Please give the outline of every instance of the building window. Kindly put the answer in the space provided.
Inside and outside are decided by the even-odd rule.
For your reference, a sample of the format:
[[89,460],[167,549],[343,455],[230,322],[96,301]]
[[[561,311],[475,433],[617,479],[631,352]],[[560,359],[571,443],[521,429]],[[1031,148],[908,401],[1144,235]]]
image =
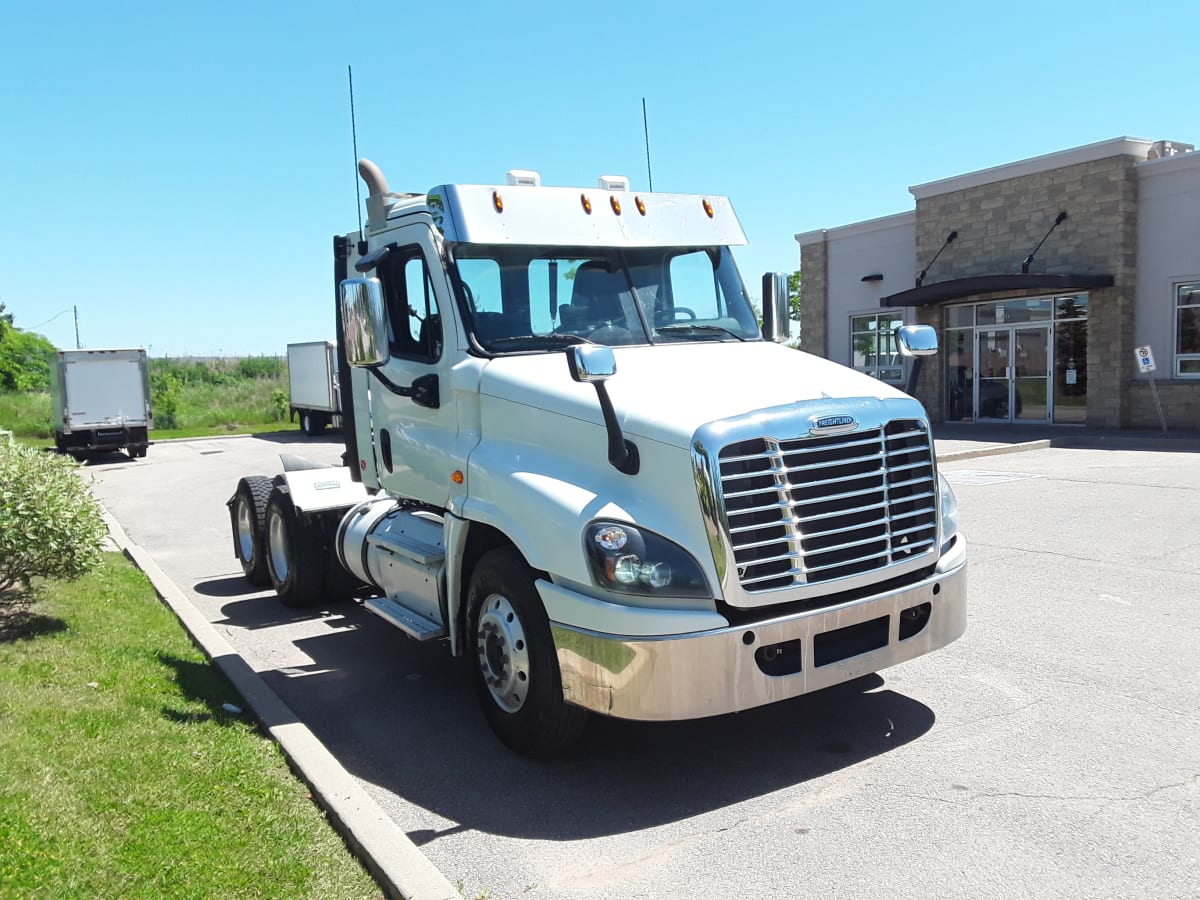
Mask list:
[[887,382],[902,382],[904,377],[903,363],[898,351],[894,335],[895,328],[903,324],[901,312],[851,316],[851,364],[855,369]]
[[1195,282],[1176,285],[1176,375],[1182,377],[1200,377],[1200,283]]

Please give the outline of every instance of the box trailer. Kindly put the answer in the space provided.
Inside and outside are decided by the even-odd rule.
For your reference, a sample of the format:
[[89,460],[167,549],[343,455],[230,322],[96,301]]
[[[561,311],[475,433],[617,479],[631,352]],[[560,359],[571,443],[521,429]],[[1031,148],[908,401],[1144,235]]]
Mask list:
[[301,430],[312,436],[319,433],[329,425],[340,426],[340,396],[335,343],[327,341],[289,343],[287,350],[289,376],[290,418],[293,422],[299,414]]
[[91,452],[109,452],[125,449],[132,458],[145,457],[149,443],[148,434],[152,424],[148,359],[145,349],[87,349],[54,351],[50,364],[52,413],[56,449],[81,459]]

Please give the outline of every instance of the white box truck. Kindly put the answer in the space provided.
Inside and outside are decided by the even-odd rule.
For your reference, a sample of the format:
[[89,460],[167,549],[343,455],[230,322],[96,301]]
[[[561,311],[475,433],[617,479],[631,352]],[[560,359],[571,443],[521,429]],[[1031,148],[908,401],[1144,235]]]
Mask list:
[[299,417],[301,430],[308,435],[320,434],[328,425],[341,426],[341,411],[337,359],[335,343],[328,341],[290,343],[287,347],[287,356],[289,376],[290,422]]
[[[243,476],[228,502],[234,551],[251,583],[272,585],[281,603],[298,608],[354,595],[369,610],[417,641],[440,641],[468,663],[485,716],[500,739],[521,754],[553,754],[579,737],[589,713],[638,720],[678,720],[736,712],[843,683],[939,649],[962,635],[967,625],[967,551],[951,486],[939,475],[929,417],[914,397],[864,374],[787,346],[786,280],[779,274],[764,276],[762,328],[729,248],[747,241],[726,197],[630,191],[627,180],[606,175],[595,187],[543,187],[535,173],[511,171],[505,185],[446,184],[422,194],[391,193],[379,169],[364,159],[359,169],[369,188],[366,229],[334,237],[337,349],[344,369],[345,467],[322,467],[288,456],[280,474]],[[938,348],[928,325],[897,329],[898,350],[915,361]]]
[[149,443],[148,433],[152,426],[148,357],[144,348],[130,349],[84,349],[55,351],[50,360],[52,416],[56,449],[82,459],[91,453],[125,450],[131,458],[145,457]]

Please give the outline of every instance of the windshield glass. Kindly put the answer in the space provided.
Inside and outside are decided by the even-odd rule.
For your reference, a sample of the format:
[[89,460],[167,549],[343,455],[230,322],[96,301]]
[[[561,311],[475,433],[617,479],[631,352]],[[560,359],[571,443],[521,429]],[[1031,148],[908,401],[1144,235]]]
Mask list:
[[456,272],[467,308],[468,323],[481,347],[492,353],[552,351],[583,340],[610,345],[659,344],[692,341],[740,341],[761,339],[756,316],[728,248],[585,248],[457,244],[453,250]]

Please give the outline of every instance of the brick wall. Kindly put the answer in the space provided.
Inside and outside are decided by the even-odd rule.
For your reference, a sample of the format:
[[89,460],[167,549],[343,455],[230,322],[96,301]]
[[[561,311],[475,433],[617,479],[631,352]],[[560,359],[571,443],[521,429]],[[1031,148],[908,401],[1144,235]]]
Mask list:
[[[919,272],[942,246],[949,231],[958,231],[958,238],[935,262],[925,279],[926,284],[973,276],[1020,272],[1022,261],[1037,245],[1063,209],[1069,216],[1048,238],[1029,267],[1032,273],[1112,274],[1114,287],[1089,291],[1088,425],[1106,427],[1130,427],[1132,413],[1130,384],[1135,366],[1132,352],[1136,287],[1137,228],[1137,180],[1132,156],[1116,156],[919,199],[916,218],[916,267]],[[936,421],[943,416],[942,365],[925,365],[918,393]],[[942,309],[938,307],[918,310],[918,321],[942,327]]]
[[801,293],[801,349],[812,354],[828,358],[828,313],[829,307],[828,284],[828,246],[826,240],[820,242],[801,245],[802,288]]

